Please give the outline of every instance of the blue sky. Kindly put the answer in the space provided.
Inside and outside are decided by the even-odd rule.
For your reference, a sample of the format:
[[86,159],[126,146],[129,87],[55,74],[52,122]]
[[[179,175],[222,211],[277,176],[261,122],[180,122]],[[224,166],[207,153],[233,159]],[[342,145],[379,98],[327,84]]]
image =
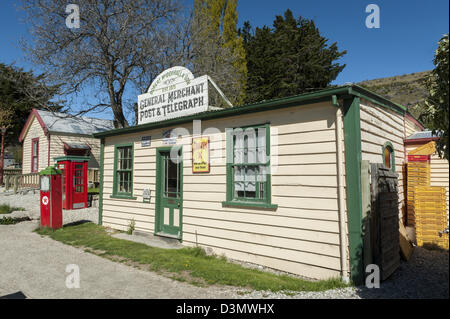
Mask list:
[[[339,61],[348,65],[333,84],[343,84],[347,82],[358,82],[369,79],[399,75],[433,69],[432,61],[437,44],[442,35],[449,32],[449,0],[366,0],[263,0],[239,0],[238,9],[240,27],[247,19],[254,27],[266,25],[271,26],[276,15],[282,15],[287,8],[291,9],[296,17],[301,16],[314,20],[322,35],[329,39],[329,43],[337,42],[340,50],[347,50],[347,54]],[[27,37],[26,25],[19,21],[22,15],[16,10],[17,0],[2,0],[0,7],[0,62],[7,63],[15,62],[17,66],[23,67],[27,70],[37,66],[31,65],[18,47],[17,40],[22,37]],[[380,9],[381,24],[379,29],[368,29],[365,25],[367,14],[364,9],[370,4],[377,4]],[[188,3],[194,0],[183,0]]]

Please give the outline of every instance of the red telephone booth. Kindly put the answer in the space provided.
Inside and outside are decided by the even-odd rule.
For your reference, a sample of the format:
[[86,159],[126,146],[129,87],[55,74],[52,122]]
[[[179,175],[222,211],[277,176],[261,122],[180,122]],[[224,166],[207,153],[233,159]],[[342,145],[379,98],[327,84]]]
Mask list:
[[62,173],[62,205],[63,209],[68,210],[87,208],[88,174],[88,165],[89,157],[83,156],[66,156],[55,158],[58,168]]

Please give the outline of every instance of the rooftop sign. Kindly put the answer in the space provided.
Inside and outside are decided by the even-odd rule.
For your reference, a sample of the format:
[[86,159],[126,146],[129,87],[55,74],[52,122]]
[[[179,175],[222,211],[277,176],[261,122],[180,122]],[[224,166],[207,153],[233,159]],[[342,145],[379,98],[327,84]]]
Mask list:
[[200,113],[208,110],[208,76],[203,76],[195,79],[193,75],[187,68],[177,66],[169,69],[160,74],[152,83],[147,93],[139,96],[138,101],[139,114],[138,125],[142,124],[158,122],[166,120]]

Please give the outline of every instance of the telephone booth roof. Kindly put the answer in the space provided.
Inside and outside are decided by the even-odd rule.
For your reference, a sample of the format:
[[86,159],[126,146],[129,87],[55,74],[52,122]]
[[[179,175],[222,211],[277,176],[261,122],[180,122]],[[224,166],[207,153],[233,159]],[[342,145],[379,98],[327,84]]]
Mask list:
[[62,156],[60,157],[56,157],[53,159],[57,162],[65,161],[78,162],[83,162],[91,160],[89,156]]

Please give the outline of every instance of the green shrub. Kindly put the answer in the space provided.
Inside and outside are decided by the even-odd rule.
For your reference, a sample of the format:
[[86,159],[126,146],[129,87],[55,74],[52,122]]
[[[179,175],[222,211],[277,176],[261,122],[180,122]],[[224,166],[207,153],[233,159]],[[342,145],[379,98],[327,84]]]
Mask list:
[[17,207],[12,207],[8,204],[3,204],[1,205],[0,206],[0,214],[9,214],[15,211],[23,211],[26,209]]
[[130,220],[129,228],[128,229],[126,233],[129,235],[132,235],[135,229],[135,222],[134,218]]
[[20,222],[27,221],[31,220],[30,219],[29,217],[13,218],[9,217],[2,217],[4,218],[0,218],[0,225],[11,225],[16,224]]

